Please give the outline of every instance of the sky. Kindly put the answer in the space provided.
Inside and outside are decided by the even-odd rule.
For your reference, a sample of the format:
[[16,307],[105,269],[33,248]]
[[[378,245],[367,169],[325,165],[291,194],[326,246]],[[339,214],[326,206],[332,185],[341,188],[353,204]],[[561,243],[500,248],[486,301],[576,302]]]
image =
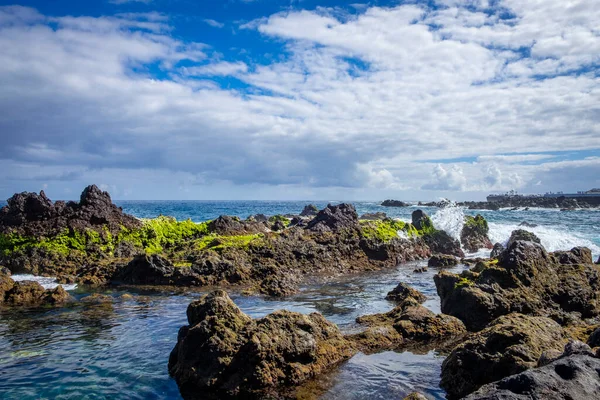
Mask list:
[[0,2],[0,198],[7,198],[16,192],[44,190],[51,199],[75,199],[86,185],[95,183],[118,199],[383,200],[483,199],[487,194],[515,190],[523,193],[570,192],[600,187],[600,11],[597,0],[456,0],[347,2],[330,0],[21,0]]

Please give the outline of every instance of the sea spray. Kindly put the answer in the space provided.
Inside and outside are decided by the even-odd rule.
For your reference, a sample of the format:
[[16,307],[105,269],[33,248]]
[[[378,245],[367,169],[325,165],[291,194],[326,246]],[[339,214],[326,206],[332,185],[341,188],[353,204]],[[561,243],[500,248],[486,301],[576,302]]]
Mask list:
[[432,221],[436,229],[443,230],[454,238],[460,241],[460,236],[464,223],[464,219],[465,215],[462,207],[457,206],[455,202],[446,201],[442,207],[431,216]]
[[59,284],[56,280],[56,278],[46,277],[37,276],[28,274],[17,274],[10,277],[15,281],[33,281],[37,282],[45,289],[53,289],[60,285],[66,290],[73,290],[78,286],[75,284]]

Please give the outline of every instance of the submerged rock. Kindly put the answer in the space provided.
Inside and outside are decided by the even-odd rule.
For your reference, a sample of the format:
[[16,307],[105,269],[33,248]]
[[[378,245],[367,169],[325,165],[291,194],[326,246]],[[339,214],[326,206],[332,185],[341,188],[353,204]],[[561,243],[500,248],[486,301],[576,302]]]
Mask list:
[[344,338],[336,326],[317,313],[307,315],[286,311],[277,311],[261,319],[254,320],[246,315],[235,305],[224,291],[217,290],[190,304],[187,311],[189,326],[181,327],[176,345],[169,358],[169,371],[176,381],[184,398],[192,398],[200,396],[219,398],[225,397],[250,398],[263,398],[265,394],[279,391],[302,383],[320,374],[353,355],[355,351],[350,342]]
[[464,342],[454,349],[442,365],[442,378],[439,385],[447,391],[449,399],[458,399],[474,391],[483,385],[523,371],[536,366],[538,360],[545,350],[561,350],[564,342],[563,330],[557,323],[548,318],[527,316],[520,314],[510,314],[499,318],[493,322],[485,329],[471,336]]
[[463,247],[469,252],[473,253],[478,251],[480,248],[492,249],[493,246],[488,236],[489,230],[487,222],[483,216],[478,214],[474,217],[470,216],[465,216],[465,221],[460,236]]
[[456,318],[442,314],[436,314],[423,306],[414,298],[409,297],[392,310],[386,313],[361,316],[356,319],[358,323],[368,326],[367,330],[352,336],[361,347],[371,350],[398,346],[408,341],[423,343],[455,337],[463,335],[466,331],[464,324]]
[[421,304],[425,302],[427,298],[424,294],[404,283],[400,282],[394,289],[387,293],[386,300],[398,302],[402,302],[408,298],[412,298]]
[[439,254],[435,254],[428,260],[428,267],[445,268],[456,266],[458,263],[457,257],[450,255]]
[[600,358],[584,353],[572,353],[565,351],[559,358],[538,368],[534,368],[505,378],[494,383],[487,384],[464,399],[467,400],[494,400],[498,399],[513,400],[540,399],[549,400],[563,400],[567,399],[588,400],[597,399],[600,392]]

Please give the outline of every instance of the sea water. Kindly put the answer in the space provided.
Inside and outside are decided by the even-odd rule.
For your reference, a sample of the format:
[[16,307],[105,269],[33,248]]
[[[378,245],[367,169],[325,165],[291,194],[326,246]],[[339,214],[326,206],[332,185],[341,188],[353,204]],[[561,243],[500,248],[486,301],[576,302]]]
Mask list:
[[[168,376],[167,365],[168,356],[175,343],[179,327],[186,323],[185,311],[188,304],[204,292],[130,290],[131,298],[120,298],[124,291],[106,289],[101,292],[116,298],[112,304],[88,304],[52,309],[17,309],[0,311],[0,399],[179,399],[177,384]],[[261,317],[275,310],[283,308],[304,313],[319,312],[346,332],[356,331],[356,316],[391,310],[394,304],[385,300],[385,294],[403,280],[428,296],[425,306],[438,313],[441,309],[433,281],[434,269],[420,275],[412,272],[415,267],[425,265],[426,261],[407,263],[387,270],[333,278],[325,282],[306,284],[298,294],[280,300],[259,296],[244,296],[234,292],[230,295],[242,310],[253,317]],[[388,351],[372,355],[358,354],[342,365],[328,377],[328,387],[321,399],[379,399],[400,398],[413,391],[421,391],[434,400],[444,398],[445,394],[438,386],[444,354],[432,350],[421,353]],[[475,211],[454,207],[440,209],[423,207],[437,226],[458,238],[465,214],[481,213],[489,222],[492,242],[506,242],[511,232],[524,221],[538,226],[523,228],[535,232],[548,250],[566,250],[576,246],[586,246],[592,249],[595,259],[600,255],[600,212],[587,210],[563,212],[545,209],[484,211]],[[244,217],[259,213],[269,215],[276,214],[299,213],[308,202],[240,202],[145,201],[141,202],[117,202],[125,211],[141,218],[151,218],[162,214],[200,222],[224,214]],[[392,217],[407,221],[416,207],[398,208],[383,208],[376,203],[354,202],[359,214],[382,211]],[[52,279],[17,275],[17,279],[36,279],[48,288],[57,285]],[[85,289],[69,286],[72,295],[79,298],[89,294]],[[460,265],[452,269],[458,273],[467,267]],[[328,202],[315,202],[318,207],[323,208]]]

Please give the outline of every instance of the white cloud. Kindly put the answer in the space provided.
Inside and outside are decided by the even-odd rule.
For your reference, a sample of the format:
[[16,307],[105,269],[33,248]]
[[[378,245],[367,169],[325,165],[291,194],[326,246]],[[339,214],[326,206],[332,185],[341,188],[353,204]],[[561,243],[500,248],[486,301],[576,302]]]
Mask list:
[[[47,17],[25,7],[0,7],[0,103],[4,117],[0,121],[3,143],[0,159],[12,164],[13,178],[26,170],[52,169],[56,181],[90,179],[112,184],[116,170],[124,178],[140,171],[157,170],[165,180],[185,179],[185,187],[219,185],[272,187],[283,185],[304,194],[323,187],[349,194],[371,187],[370,195],[397,190],[480,191],[526,188],[534,182],[543,181],[538,190],[556,190],[555,185],[596,180],[581,169],[598,170],[598,161],[586,161],[586,166],[553,163],[543,152],[598,149],[600,133],[600,79],[584,67],[598,61],[598,31],[592,26],[598,12],[591,0],[579,2],[577,8],[556,0],[528,3],[508,1],[494,2],[446,2],[451,8],[434,10],[414,4],[390,8],[372,7],[355,16],[324,10],[281,13],[244,25],[283,42],[289,56],[259,65],[233,60],[220,62],[207,45],[183,42],[173,36],[169,20],[159,14],[123,14],[112,17]],[[220,88],[218,76],[234,76],[247,84],[248,88]],[[477,162],[438,165],[423,160],[474,158]],[[516,16],[502,21],[493,11],[504,6]],[[68,174],[75,169],[85,171],[83,178]]]
[[204,19],[203,21],[207,24],[212,27],[219,28],[223,28],[224,26],[224,24],[220,22],[213,19]]

